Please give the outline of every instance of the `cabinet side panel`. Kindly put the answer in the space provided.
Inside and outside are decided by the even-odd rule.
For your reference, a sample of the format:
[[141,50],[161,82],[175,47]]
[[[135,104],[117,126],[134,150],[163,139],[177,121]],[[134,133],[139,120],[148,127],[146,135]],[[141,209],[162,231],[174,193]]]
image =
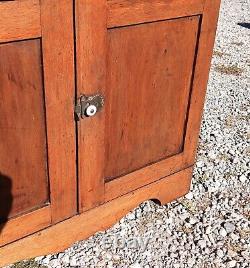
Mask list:
[[23,41],[0,45],[0,150],[0,219],[7,218],[29,211],[42,206],[49,201],[48,193],[47,160],[45,120],[44,100],[42,78],[42,69],[40,45],[40,39]]

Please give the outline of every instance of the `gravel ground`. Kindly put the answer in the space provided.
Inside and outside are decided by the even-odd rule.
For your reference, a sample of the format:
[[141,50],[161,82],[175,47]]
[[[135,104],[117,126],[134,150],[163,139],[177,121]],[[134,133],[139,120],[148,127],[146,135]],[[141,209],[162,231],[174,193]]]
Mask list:
[[145,202],[107,231],[98,233],[87,240],[77,243],[65,251],[59,254],[36,258],[36,264],[52,267],[130,267],[139,268],[156,267],[179,268],[193,267],[197,268],[222,267],[250,267],[250,195],[249,162],[250,148],[249,116],[250,52],[250,28],[239,26],[238,23],[248,23],[250,19],[250,0],[223,0],[210,78],[197,158],[197,162],[194,172],[192,189],[190,193],[177,201],[162,207],[150,202]]

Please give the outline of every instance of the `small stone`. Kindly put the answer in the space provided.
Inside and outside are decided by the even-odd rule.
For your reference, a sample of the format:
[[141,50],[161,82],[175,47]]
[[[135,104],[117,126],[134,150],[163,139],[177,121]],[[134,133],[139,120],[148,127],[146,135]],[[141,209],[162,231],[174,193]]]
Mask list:
[[214,160],[215,158],[216,160],[216,155],[214,151],[210,151],[208,154],[209,157]]
[[236,266],[237,262],[235,260],[231,260],[233,261],[229,261],[227,264],[227,267],[232,268]]
[[42,263],[46,265],[47,264],[49,264],[50,260],[50,258],[46,257],[42,259]]
[[193,258],[189,258],[187,261],[187,262],[189,266],[189,267],[193,267],[193,266],[195,263],[195,259]]
[[186,198],[190,200],[193,199],[193,194],[194,193],[190,192],[189,193],[185,195],[185,199]]
[[199,239],[198,244],[202,249],[206,247],[207,243],[206,244],[206,240],[200,240]]
[[205,252],[206,254],[210,254],[210,249],[209,248],[205,248]]
[[173,244],[170,248],[171,252],[175,252],[177,249],[178,248],[174,245]]
[[222,237],[226,237],[227,235],[227,231],[223,228],[221,228],[219,232],[219,233]]
[[210,234],[212,229],[211,225],[210,227],[209,225],[206,229],[205,233],[208,234]]
[[163,223],[163,221],[159,219],[157,219],[156,222],[157,225],[162,225]]
[[248,179],[244,174],[240,176],[239,179],[242,183],[245,183]]
[[193,217],[190,217],[189,222],[192,226],[193,225],[197,223],[197,219]]
[[229,257],[231,257],[232,258],[237,256],[237,253],[234,251],[230,249],[228,249],[227,253]]
[[65,263],[69,263],[70,262],[69,255],[65,255],[62,259],[63,262]]
[[120,256],[116,254],[114,255],[113,256],[113,260],[116,262],[120,260]]
[[215,244],[215,241],[212,234],[208,234],[209,242],[210,240],[211,244]]
[[237,235],[233,233],[232,234],[231,232],[230,237],[235,241],[239,240],[240,237]]
[[103,259],[101,262],[100,260],[97,264],[97,267],[103,267],[107,264],[106,263]]
[[136,263],[134,264],[133,264],[129,267],[132,268],[142,268],[142,266],[140,264]]
[[[179,218],[184,221],[185,220],[189,217],[190,214],[188,213],[183,213],[179,215]],[[165,221],[168,223],[172,223],[173,221],[173,219],[171,218],[169,218]]]
[[217,255],[219,258],[223,258],[224,256],[224,252],[220,249],[217,250]]
[[249,251],[245,250],[247,251],[242,251],[241,254],[241,256],[245,258],[246,259],[248,259],[250,256],[250,255]]
[[40,257],[36,257],[35,260],[36,261],[38,262],[39,261],[43,260],[44,257],[42,256],[38,256]]
[[112,255],[111,254],[107,252],[105,255],[105,257],[108,261],[112,259]]
[[135,214],[134,213],[130,213],[127,215],[127,219],[132,220],[136,219],[135,218]]
[[196,164],[197,167],[200,168],[204,166],[204,163],[202,161],[198,161]]
[[51,261],[50,259],[49,265],[53,267],[54,267],[60,266],[60,261],[57,259],[52,259]]
[[227,233],[233,233],[235,229],[235,228],[234,224],[230,223],[231,222],[226,222],[224,225],[224,227]]
[[174,259],[178,257],[178,254],[176,253],[171,253],[170,256],[173,260]]
[[70,260],[70,266],[77,266],[77,259],[74,257],[73,256]]

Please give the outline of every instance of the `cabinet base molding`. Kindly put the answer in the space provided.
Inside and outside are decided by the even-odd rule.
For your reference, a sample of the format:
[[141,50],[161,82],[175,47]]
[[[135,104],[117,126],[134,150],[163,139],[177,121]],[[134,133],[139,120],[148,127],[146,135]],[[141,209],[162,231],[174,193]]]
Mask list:
[[42,255],[45,255],[62,251],[77,241],[85,239],[97,232],[102,231],[110,227],[141,203],[148,200],[158,201],[162,205],[172,201],[184,195],[189,191],[192,175],[192,167],[186,169],[143,187],[104,204],[98,207],[59,223],[55,225],[0,248],[0,267],[16,262],[23,259],[27,259]]

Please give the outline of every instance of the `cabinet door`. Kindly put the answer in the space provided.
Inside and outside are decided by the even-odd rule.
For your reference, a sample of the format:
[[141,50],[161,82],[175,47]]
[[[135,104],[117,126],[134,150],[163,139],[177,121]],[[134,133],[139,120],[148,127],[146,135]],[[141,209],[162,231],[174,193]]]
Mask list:
[[76,213],[75,134],[74,116],[72,106],[74,102],[74,65],[72,1],[28,0],[18,0],[0,2],[0,138],[0,246],[42,229],[52,224],[67,218]]
[[[202,20],[205,0],[184,1],[180,0],[170,1],[162,0],[158,1],[102,0],[95,1],[85,0],[76,0],[76,44],[77,66],[77,90],[78,96],[99,94],[103,95],[105,102],[103,109],[94,116],[85,118],[78,122],[78,139],[79,187],[80,207],[82,211],[86,210],[183,169],[193,165],[203,103],[207,76],[213,38],[207,33],[214,33],[214,23],[211,29],[204,28],[204,39],[199,45],[199,37],[202,32],[201,27],[205,26]],[[197,56],[204,66],[196,66]],[[218,6],[218,0],[213,3]],[[207,41],[208,47],[204,48]]]

